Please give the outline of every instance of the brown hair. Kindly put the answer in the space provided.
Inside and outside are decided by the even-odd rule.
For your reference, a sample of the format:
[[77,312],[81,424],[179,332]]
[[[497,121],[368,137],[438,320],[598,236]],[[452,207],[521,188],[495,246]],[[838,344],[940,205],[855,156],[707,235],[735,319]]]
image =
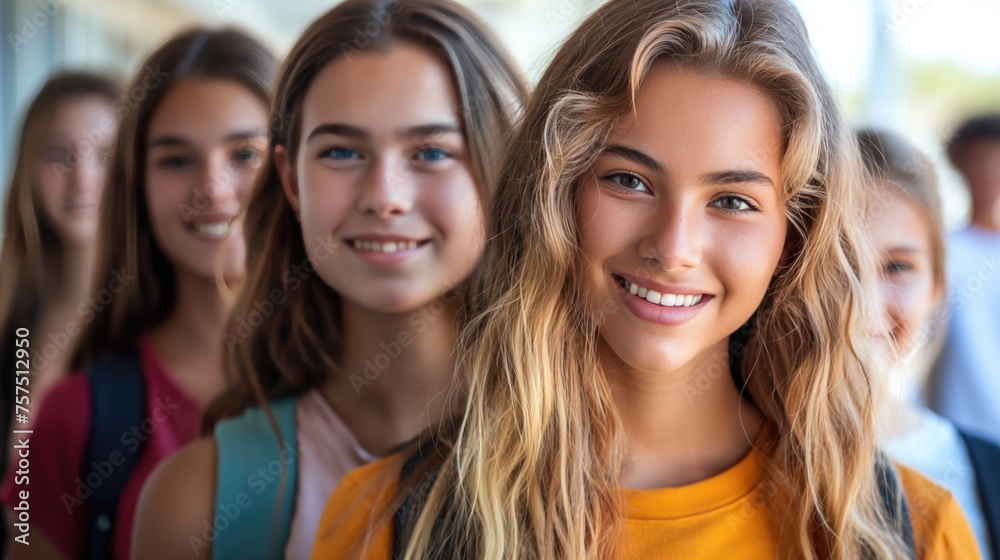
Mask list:
[[[269,154],[279,145],[286,147],[289,160],[294,161],[299,148],[301,103],[317,74],[331,62],[368,50],[386,50],[399,43],[411,43],[430,49],[450,67],[458,94],[463,128],[470,149],[474,176],[486,205],[500,171],[500,154],[526,94],[523,83],[503,48],[474,13],[450,0],[348,0],[322,15],[307,28],[291,50],[279,73],[273,107]],[[301,393],[318,385],[337,370],[341,343],[340,296],[322,281],[289,276],[299,266],[312,273],[297,219],[282,189],[277,167],[271,157],[262,171],[249,203],[245,220],[247,255],[247,275],[224,338],[230,351],[226,366],[233,386],[206,409],[202,432],[210,433],[215,423],[256,403],[266,405],[266,400]],[[260,302],[269,301],[276,292],[288,298],[246,336],[242,335],[237,322],[251,316]]]
[[892,186],[916,203],[931,226],[932,266],[935,282],[940,286],[945,287],[945,246],[943,234],[943,223],[936,171],[929,157],[902,137],[890,131],[871,128],[863,128],[856,133],[862,158],[866,171],[870,177],[884,182]]
[[32,172],[44,139],[45,125],[60,104],[71,100],[88,97],[97,97],[112,105],[119,94],[119,87],[111,78],[84,72],[63,72],[48,79],[28,107],[21,127],[13,174],[7,190],[4,211],[4,235],[0,252],[0,335],[5,343],[15,327],[31,328],[35,316],[41,311],[43,295],[60,291],[68,281],[63,272],[67,247],[39,205]]
[[272,80],[277,63],[270,51],[259,41],[242,32],[230,29],[222,30],[193,29],[174,37],[149,56],[136,74],[128,90],[130,103],[119,108],[121,122],[114,157],[100,211],[99,251],[95,271],[95,288],[111,285],[116,275],[125,277],[124,288],[89,324],[73,364],[78,367],[97,358],[127,350],[143,332],[162,321],[174,306],[174,268],[156,244],[150,225],[144,188],[146,139],[148,124],[159,103],[171,88],[182,81],[194,78],[228,79],[244,85],[266,104],[270,101]]

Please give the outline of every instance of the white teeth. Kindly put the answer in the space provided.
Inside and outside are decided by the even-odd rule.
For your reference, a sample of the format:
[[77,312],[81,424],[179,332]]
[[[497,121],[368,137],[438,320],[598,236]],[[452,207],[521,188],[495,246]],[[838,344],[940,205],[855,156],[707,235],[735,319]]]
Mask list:
[[209,236],[220,237],[225,235],[228,233],[230,225],[228,222],[222,222],[218,223],[191,223],[192,227],[198,232]]
[[690,307],[699,303],[702,299],[703,295],[660,294],[659,292],[645,288],[634,283],[629,283],[628,290],[630,293],[646,300],[652,303],[667,307]]
[[361,250],[389,253],[393,253],[409,249],[415,249],[418,243],[415,241],[403,241],[382,243],[370,241],[353,240],[352,243],[355,248]]

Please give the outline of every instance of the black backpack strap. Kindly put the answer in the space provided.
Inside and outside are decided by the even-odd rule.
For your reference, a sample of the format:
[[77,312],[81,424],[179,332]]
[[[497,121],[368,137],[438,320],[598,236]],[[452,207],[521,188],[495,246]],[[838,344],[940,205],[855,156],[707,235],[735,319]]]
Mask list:
[[[392,557],[395,560],[401,559],[409,542],[410,533],[412,527],[427,501],[431,490],[440,472],[441,466],[439,462],[420,477],[394,514],[393,522]],[[419,468],[435,458],[440,452],[437,448],[437,441],[432,438],[419,446],[410,456],[403,465],[400,474],[400,484],[408,484],[412,482],[412,478]]]
[[975,476],[978,494],[982,508],[989,536],[989,541],[994,558],[1000,551],[1000,447],[988,441],[959,430],[968,450]]
[[892,522],[900,531],[906,546],[907,557],[916,560],[915,543],[912,522],[904,493],[896,472],[887,455],[880,451],[876,457],[876,479],[882,503]]
[[[146,413],[146,396],[144,379],[138,358],[133,351],[106,361],[90,364],[86,369],[91,391],[91,425],[80,479],[92,489],[92,494],[86,502],[86,557],[90,560],[105,560],[113,557],[113,534],[119,499],[140,458],[142,446],[133,450],[122,446],[122,436],[134,428],[141,429]],[[100,480],[94,485],[91,480]],[[146,438],[135,438],[141,442]]]
[[741,397],[750,403],[756,405],[746,385],[746,377],[742,370],[742,366],[746,352],[750,339],[756,328],[756,312],[736,331],[730,335],[728,349],[730,375]]

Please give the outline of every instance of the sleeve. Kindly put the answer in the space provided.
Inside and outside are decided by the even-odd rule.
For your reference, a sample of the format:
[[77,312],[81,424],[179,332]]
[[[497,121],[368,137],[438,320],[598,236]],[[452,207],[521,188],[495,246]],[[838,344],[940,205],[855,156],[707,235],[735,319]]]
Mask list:
[[318,527],[317,536],[311,559],[318,560],[361,558],[380,560],[392,560],[392,518],[387,518],[389,505],[395,496],[398,484],[392,482],[397,478],[400,465],[394,456],[357,469],[343,479],[327,502]]
[[967,520],[958,503],[949,492],[911,469],[897,465],[903,484],[908,507],[912,519],[917,556],[921,560],[948,560],[952,559],[973,560],[982,558],[976,538]]
[[90,426],[90,393],[88,380],[84,374],[73,373],[53,387],[38,406],[32,435],[15,434],[13,441],[11,463],[0,489],[0,501],[15,513],[16,522],[26,518],[30,531],[40,531],[69,558],[77,557],[82,545],[85,526],[84,503],[90,493],[90,486],[79,478]]

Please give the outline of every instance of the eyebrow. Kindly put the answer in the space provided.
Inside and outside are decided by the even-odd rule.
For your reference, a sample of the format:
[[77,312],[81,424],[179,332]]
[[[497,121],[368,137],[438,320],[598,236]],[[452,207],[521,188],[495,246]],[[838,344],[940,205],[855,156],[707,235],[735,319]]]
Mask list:
[[763,173],[752,170],[732,170],[728,171],[709,173],[702,176],[702,180],[703,184],[716,185],[749,184],[759,184],[763,186],[773,187],[774,185],[771,179]]
[[650,156],[639,150],[625,146],[616,144],[612,144],[605,148],[604,153],[618,156],[628,160],[652,170],[658,174],[662,174],[665,170],[660,163]]
[[[161,146],[192,146],[193,142],[185,138],[174,135],[167,135],[156,138],[149,143],[148,147],[151,148]],[[230,142],[261,137],[266,137],[266,131],[263,129],[251,129],[247,130],[237,131],[226,135],[223,139],[224,142]]]
[[[701,182],[707,185],[760,184],[764,186],[774,187],[773,182],[768,176],[760,172],[752,170],[726,170],[728,171],[713,172],[702,175]],[[651,170],[658,174],[663,174],[665,169],[656,159],[637,149],[617,144],[613,144],[604,149],[604,153],[619,156]]]
[[[371,134],[365,130],[358,127],[341,123],[327,123],[316,126],[309,134],[306,140],[308,142],[318,135],[327,134],[341,136],[363,140],[371,139]],[[397,134],[398,138],[405,139],[420,138],[438,134],[463,133],[458,125],[451,123],[433,123],[414,126],[406,129]]]

